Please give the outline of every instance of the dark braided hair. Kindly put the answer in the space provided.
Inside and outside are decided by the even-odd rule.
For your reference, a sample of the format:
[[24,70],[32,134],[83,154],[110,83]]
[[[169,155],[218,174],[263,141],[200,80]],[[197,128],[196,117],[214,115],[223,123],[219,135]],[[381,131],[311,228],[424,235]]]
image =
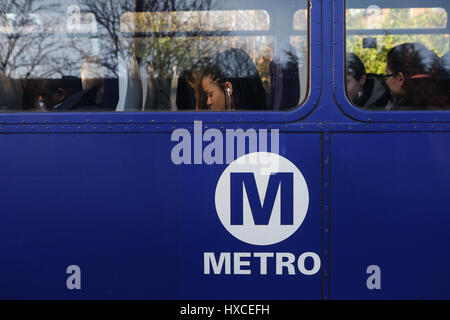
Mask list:
[[209,76],[221,86],[228,82],[232,83],[233,89],[233,98],[236,110],[261,110],[267,108],[266,94],[258,72],[255,65],[249,56],[242,50],[233,48],[220,53],[211,59],[209,64],[204,68],[201,78]]

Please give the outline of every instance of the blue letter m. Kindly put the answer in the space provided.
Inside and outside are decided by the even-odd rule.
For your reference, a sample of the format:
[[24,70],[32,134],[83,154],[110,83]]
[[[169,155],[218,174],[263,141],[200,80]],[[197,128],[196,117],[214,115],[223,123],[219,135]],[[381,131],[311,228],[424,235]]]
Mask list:
[[243,199],[244,195],[243,190],[244,185],[246,191],[250,207],[253,217],[255,225],[268,225],[272,213],[278,190],[281,184],[281,225],[293,225],[293,173],[278,173],[270,175],[269,181],[262,207],[258,192],[255,178],[253,173],[230,173],[231,213],[231,225],[243,225]]

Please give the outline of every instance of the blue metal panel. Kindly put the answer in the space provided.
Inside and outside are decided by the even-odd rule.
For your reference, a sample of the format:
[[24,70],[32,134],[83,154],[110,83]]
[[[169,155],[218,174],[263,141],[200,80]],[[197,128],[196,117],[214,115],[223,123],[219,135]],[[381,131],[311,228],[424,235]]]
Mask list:
[[[177,251],[178,211],[181,206],[172,194],[177,192],[177,175],[171,174],[170,156],[167,152],[167,136],[155,135],[150,138],[143,135],[32,134],[28,135],[0,135],[1,150],[8,150],[0,159],[3,178],[1,184],[2,222],[0,226],[1,259],[0,298],[99,298],[140,297],[145,293],[148,298],[176,296],[178,254],[172,254]],[[68,291],[65,283],[67,267],[72,264],[79,265],[82,270],[82,290]],[[158,276],[167,281],[155,281]]]
[[[341,133],[332,135],[332,166],[331,170],[332,188],[330,268],[331,268],[331,298],[338,299],[443,298],[450,299],[450,252],[447,247],[450,239],[450,206],[448,201],[450,174],[449,133],[352,133]],[[365,284],[370,275],[365,272],[370,265],[378,265],[381,269],[381,290],[369,290]]]
[[[234,238],[223,228],[215,211],[214,197],[217,182],[226,165],[173,165],[170,157],[172,144],[168,133],[138,134],[18,134],[0,135],[0,148],[6,151],[0,159],[2,178],[0,183],[2,210],[2,222],[0,226],[0,298],[40,299],[55,298],[142,298],[151,299],[204,298],[289,299],[321,297],[322,283],[320,272],[312,276],[296,275],[275,275],[274,264],[268,264],[268,275],[258,275],[259,266],[252,266],[252,275],[203,275],[203,252],[290,252],[296,255],[309,251],[321,254],[321,149],[320,134],[281,134],[280,139],[280,152],[294,163],[302,172],[308,184],[310,195],[310,206],[305,220],[299,230],[284,242],[269,246],[252,246]],[[66,268],[73,264],[82,267],[82,290],[68,290],[66,286]]]

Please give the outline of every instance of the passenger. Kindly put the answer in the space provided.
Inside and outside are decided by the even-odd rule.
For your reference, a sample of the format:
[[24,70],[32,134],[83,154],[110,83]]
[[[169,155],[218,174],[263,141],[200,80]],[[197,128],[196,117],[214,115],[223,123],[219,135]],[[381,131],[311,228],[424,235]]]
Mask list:
[[207,99],[207,107],[211,110],[261,110],[267,108],[266,94],[262,82],[255,65],[249,56],[243,51],[239,49],[229,49],[212,58],[209,64],[204,68],[201,78],[201,89],[206,93]]
[[449,80],[450,78],[450,51],[448,51],[441,59],[441,66],[446,76],[447,80]]
[[0,111],[23,110],[23,98],[24,94],[23,86],[21,80],[11,78],[11,77],[0,76]]
[[270,84],[267,82],[267,87],[271,88],[266,91],[270,93],[268,97],[269,107],[274,110],[284,110],[289,109],[298,105],[300,100],[301,92],[301,88],[299,68],[299,55],[294,47],[290,45],[288,45],[285,50],[281,50],[277,55],[273,56],[269,66]]
[[429,50],[423,45],[419,43],[406,43],[392,48],[387,55],[386,76],[386,82],[390,90],[393,98],[386,107],[387,110],[393,109],[398,110],[420,110],[450,108],[450,96],[448,88],[446,85],[445,76],[440,64],[440,59],[433,51]]
[[82,90],[82,83],[80,78],[65,76],[60,79],[50,79],[42,80],[39,92],[39,98],[46,111],[53,111],[57,112],[62,111],[91,111],[97,107],[97,96],[98,86],[86,90]]
[[[206,93],[202,90],[201,83],[201,79],[202,71],[209,63],[211,59],[209,58],[202,58],[189,69],[182,72],[181,77],[194,92],[195,108],[197,110],[207,110],[207,100]],[[184,102],[181,102],[182,105]],[[177,98],[178,101],[178,95]]]
[[390,92],[382,76],[377,74],[367,73],[364,65],[358,57],[354,54],[348,52],[346,61],[347,65],[346,84],[346,91],[348,99],[355,105],[364,108],[383,107],[387,104],[390,98]]

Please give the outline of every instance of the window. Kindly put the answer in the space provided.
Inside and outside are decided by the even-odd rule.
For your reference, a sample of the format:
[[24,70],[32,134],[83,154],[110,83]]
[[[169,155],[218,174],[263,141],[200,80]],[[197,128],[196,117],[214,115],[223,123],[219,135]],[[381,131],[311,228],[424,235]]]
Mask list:
[[191,111],[288,110],[296,107],[307,97],[308,79],[308,22],[307,1],[280,0],[275,7],[270,0],[257,1],[193,0],[186,1],[162,0],[151,1],[135,0],[108,1],[104,0],[19,0],[14,2],[4,1],[0,5],[0,37],[3,45],[0,49],[0,112],[48,112]]
[[449,81],[450,72],[448,11],[450,6],[446,8],[433,5],[434,3],[442,5],[442,1],[415,1],[413,6],[410,1],[396,1],[391,3],[383,0],[370,2],[362,0],[346,0],[346,88],[347,98],[356,106],[370,110],[450,110]]
[[121,32],[157,32],[208,31],[212,32],[221,31],[247,31],[270,30],[270,16],[266,10],[231,10],[215,11],[211,10],[209,11],[184,11],[162,12],[143,12],[133,13],[129,12],[122,15],[121,20]]
[[[300,83],[302,84],[308,84],[308,62],[307,58],[308,38],[307,34],[308,26],[308,12],[305,8],[301,10],[297,10],[294,15],[294,29],[298,34],[291,36],[290,42],[292,46],[301,52],[298,56]],[[307,91],[307,85],[301,85],[300,88],[300,97],[306,97]]]

